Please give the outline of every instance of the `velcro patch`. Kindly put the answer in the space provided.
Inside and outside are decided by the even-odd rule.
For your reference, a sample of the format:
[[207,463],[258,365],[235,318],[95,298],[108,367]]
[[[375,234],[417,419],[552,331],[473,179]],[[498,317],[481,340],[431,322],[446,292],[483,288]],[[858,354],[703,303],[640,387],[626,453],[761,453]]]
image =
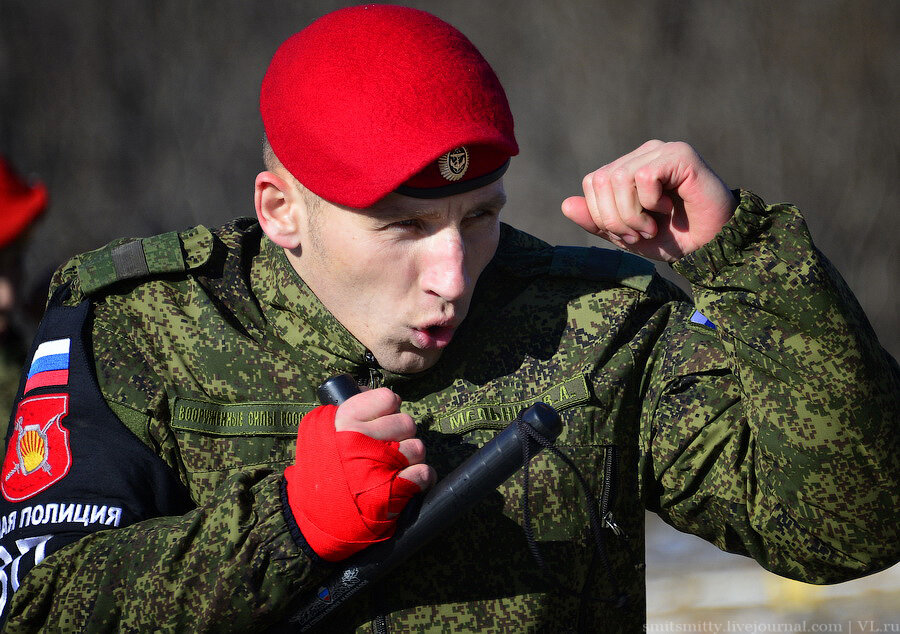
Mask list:
[[549,387],[536,397],[522,400],[491,403],[476,403],[467,405],[437,418],[436,422],[443,433],[461,434],[477,429],[503,428],[512,421],[525,409],[538,402],[544,402],[559,411],[587,402],[590,398],[590,393],[585,375],[580,375]]
[[202,225],[181,233],[170,232],[142,239],[113,243],[88,254],[79,265],[77,272],[82,292],[91,294],[121,280],[131,280],[153,275],[181,272],[201,265],[207,261],[213,249],[212,233]]
[[220,436],[249,436],[257,435],[290,436],[296,435],[298,426],[303,417],[319,405],[312,403],[251,402],[238,404],[225,404],[189,399],[175,398],[172,408],[173,414],[171,425],[174,430],[196,432]]

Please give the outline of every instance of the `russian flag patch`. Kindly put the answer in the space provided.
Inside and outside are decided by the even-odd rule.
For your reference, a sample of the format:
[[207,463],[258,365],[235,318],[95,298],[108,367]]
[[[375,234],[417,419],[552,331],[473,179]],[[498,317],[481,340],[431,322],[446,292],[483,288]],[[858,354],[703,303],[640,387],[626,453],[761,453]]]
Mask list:
[[28,372],[24,392],[28,392],[39,387],[67,385],[68,381],[70,353],[70,338],[42,342],[35,352],[31,365]]

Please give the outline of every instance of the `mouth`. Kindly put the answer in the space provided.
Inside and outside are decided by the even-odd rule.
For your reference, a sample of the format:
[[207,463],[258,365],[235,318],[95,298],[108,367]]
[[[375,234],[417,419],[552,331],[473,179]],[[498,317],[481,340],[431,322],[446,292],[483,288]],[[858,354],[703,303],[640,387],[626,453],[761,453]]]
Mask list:
[[412,342],[416,347],[423,350],[438,349],[443,349],[450,343],[454,335],[458,325],[450,321],[446,321],[425,326],[412,328],[413,333]]

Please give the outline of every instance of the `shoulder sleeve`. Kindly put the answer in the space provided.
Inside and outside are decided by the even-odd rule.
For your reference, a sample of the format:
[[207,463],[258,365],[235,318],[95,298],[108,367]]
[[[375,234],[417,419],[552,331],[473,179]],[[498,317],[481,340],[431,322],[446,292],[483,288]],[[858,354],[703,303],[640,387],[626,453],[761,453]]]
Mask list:
[[[168,506],[91,531],[79,531],[57,549],[41,551],[41,563],[16,579],[16,592],[8,606],[8,627],[14,631],[210,630],[227,621],[236,630],[250,631],[279,621],[293,597],[324,575],[297,546],[286,520],[280,498],[282,474],[262,465],[226,479],[214,492],[206,492],[203,502],[190,490],[182,507]],[[177,443],[170,437],[165,389],[153,367],[166,360],[154,358],[152,350],[141,341],[137,326],[117,310],[97,311],[91,327],[92,368],[102,402],[85,415],[86,425],[92,424],[103,407],[109,406],[118,430],[115,443],[103,435],[89,438],[70,425],[72,438],[103,459],[91,468],[96,487],[80,493],[79,519],[109,498],[143,501],[159,498],[161,492],[154,482],[140,474],[122,449],[145,454],[159,469],[170,472],[174,487],[184,489],[183,467]],[[77,280],[82,258],[61,269],[59,280]],[[129,287],[109,286],[118,293]],[[56,484],[49,491],[62,493]],[[25,559],[36,554],[34,547]]]
[[650,377],[644,409],[644,447],[650,456],[643,474],[646,505],[678,529],[702,536],[724,549],[751,555],[772,572],[814,583],[843,581],[890,566],[900,558],[900,427],[900,376],[896,362],[882,349],[851,292],[825,257],[814,247],[799,211],[788,205],[768,206],[744,191],[737,213],[715,240],[674,265],[693,285],[697,307],[677,307],[650,365]]
[[5,565],[0,573],[0,613],[5,614],[9,599],[18,589],[31,568],[70,544],[95,533],[163,514],[186,512],[191,503],[177,476],[144,445],[137,441],[106,407],[94,381],[82,336],[90,306],[86,300],[74,307],[61,306],[61,294],[67,290],[64,286],[54,296],[39,328],[18,393],[0,481],[0,559]]
[[515,277],[532,277],[545,275],[580,279],[626,287],[642,292],[657,288],[659,281],[655,273],[655,264],[645,259],[623,251],[596,247],[552,246],[526,233],[501,223],[501,239],[492,265]]

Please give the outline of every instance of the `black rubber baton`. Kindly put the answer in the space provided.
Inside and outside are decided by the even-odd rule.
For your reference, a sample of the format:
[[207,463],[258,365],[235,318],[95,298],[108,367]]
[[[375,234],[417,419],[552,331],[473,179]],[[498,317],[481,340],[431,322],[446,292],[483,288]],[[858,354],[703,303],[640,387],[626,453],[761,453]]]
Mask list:
[[339,405],[356,394],[360,393],[360,388],[355,379],[350,374],[341,374],[328,379],[317,388],[317,395],[322,405]]
[[[520,419],[550,441],[554,441],[561,432],[562,426],[559,416],[551,406],[539,402],[520,413],[519,417],[451,473],[437,483],[425,496],[417,510],[410,516],[404,516],[393,538],[376,544],[345,561],[342,570],[329,577],[313,596],[305,597],[302,605],[288,623],[297,631],[307,631],[356,593],[395,568],[507,479],[523,466],[522,442],[534,443],[530,438],[523,438],[517,423]],[[325,382],[317,391],[322,404],[338,404],[360,391],[355,381],[350,375],[340,375]],[[534,445],[530,455],[538,452],[542,447]]]

